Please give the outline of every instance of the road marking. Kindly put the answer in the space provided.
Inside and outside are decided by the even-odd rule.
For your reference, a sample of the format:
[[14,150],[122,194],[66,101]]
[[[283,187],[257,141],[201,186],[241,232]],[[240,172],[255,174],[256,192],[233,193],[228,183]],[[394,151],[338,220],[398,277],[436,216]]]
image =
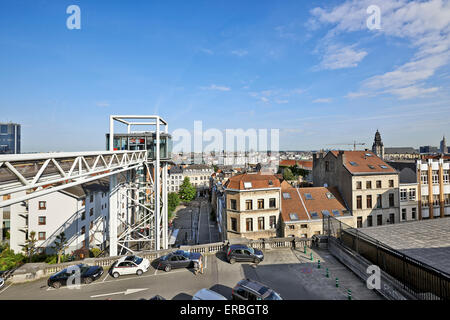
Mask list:
[[102,282],[103,283],[108,277],[109,273],[106,273],[106,275]]
[[126,291],[111,293],[95,295],[91,296],[91,298],[101,297],[105,296],[114,295],[122,294],[127,295],[135,293],[146,290],[148,290],[148,288],[144,288],[140,289],[127,289]]
[[0,290],[0,294],[6,291],[12,284],[11,282],[11,284],[1,291]]

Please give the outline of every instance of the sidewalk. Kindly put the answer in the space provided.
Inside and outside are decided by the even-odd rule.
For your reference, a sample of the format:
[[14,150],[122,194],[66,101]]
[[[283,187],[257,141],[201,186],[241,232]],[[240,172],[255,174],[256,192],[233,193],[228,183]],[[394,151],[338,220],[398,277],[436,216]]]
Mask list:
[[[328,250],[315,248],[312,250],[308,247],[306,255],[303,249],[292,249],[292,251],[301,263],[296,267],[298,276],[314,291],[326,292],[326,295],[332,300],[348,300],[348,288],[351,292],[352,300],[384,300],[376,291],[368,289],[364,281],[357,276],[334,258]],[[329,277],[326,277],[326,269],[328,267]],[[336,287],[336,278],[338,278],[339,287]],[[313,254],[313,261],[310,260],[311,251]],[[318,267],[318,260],[320,260],[320,270]]]

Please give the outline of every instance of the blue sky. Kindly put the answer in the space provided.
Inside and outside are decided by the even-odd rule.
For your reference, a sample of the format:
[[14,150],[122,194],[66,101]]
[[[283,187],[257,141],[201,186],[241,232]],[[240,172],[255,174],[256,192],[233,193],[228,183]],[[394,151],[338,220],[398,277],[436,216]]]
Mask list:
[[[280,128],[280,149],[299,150],[346,147],[332,145],[359,141],[371,146],[376,129],[380,130],[385,146],[401,146],[438,145],[443,133],[450,139],[450,68],[450,1],[363,0],[351,1],[126,1],[0,0],[0,121],[14,121],[22,124],[22,151],[75,151],[104,149],[109,114],[159,114],[169,122],[171,130],[182,127],[192,131],[194,120],[203,120],[203,128],[256,128]],[[81,8],[81,30],[69,30],[66,26],[66,8],[73,3]],[[373,3],[381,8],[381,30],[369,30],[366,25],[367,7]]]

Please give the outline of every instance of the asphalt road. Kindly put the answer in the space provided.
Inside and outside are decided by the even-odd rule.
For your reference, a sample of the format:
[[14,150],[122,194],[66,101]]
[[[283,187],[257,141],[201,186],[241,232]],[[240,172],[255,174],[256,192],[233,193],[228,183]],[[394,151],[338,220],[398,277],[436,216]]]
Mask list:
[[122,276],[117,279],[112,278],[106,271],[99,280],[87,285],[82,285],[78,288],[70,288],[64,287],[57,289],[47,287],[47,278],[27,283],[5,286],[0,293],[0,299],[40,299],[44,300],[59,299],[81,299],[85,300],[96,299],[110,299],[133,300],[143,298],[147,299],[157,294],[167,299],[173,299],[190,300],[195,292],[203,288],[208,288],[220,293],[229,299],[231,298],[231,290],[238,281],[244,278],[249,278],[257,280],[270,286],[285,299],[345,299],[345,296],[334,293],[332,282],[327,290],[312,290],[309,281],[315,281],[298,275],[308,263],[301,263],[294,253],[290,249],[269,250],[265,254],[265,260],[256,266],[248,263],[237,263],[232,265],[222,260],[222,253],[206,256],[204,273],[196,275],[190,269],[177,269],[167,272],[151,268],[142,276],[131,275]]

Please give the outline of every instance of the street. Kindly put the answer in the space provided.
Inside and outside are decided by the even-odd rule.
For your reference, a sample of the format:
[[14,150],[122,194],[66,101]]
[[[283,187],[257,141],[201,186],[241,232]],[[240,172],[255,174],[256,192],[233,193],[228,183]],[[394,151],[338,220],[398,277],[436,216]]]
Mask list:
[[[33,282],[5,286],[0,293],[0,300],[7,299],[38,299],[47,300],[58,299],[83,300],[98,299],[127,300],[148,299],[158,294],[167,299],[180,300],[190,300],[195,292],[203,288],[208,288],[224,295],[227,299],[231,299],[231,290],[238,281],[244,278],[250,278],[261,282],[271,287],[285,299],[302,300],[318,299],[345,300],[347,296],[342,288],[335,288],[333,278],[328,279],[323,276],[323,269],[316,269],[315,264],[307,261],[307,256],[289,249],[266,250],[264,261],[257,265],[246,263],[237,263],[232,265],[224,260],[223,251],[213,255],[205,256],[205,266],[204,273],[196,275],[190,269],[175,269],[169,272],[155,270],[152,266],[143,276],[129,275],[114,279],[106,271],[98,280],[86,285],[81,285],[77,288],[62,287],[57,289],[47,287],[47,277]],[[363,286],[361,281],[349,271],[344,268],[338,272],[346,274],[341,286],[344,288],[346,284],[352,287],[354,299],[380,299],[377,295]],[[323,258],[325,267],[327,261]]]

